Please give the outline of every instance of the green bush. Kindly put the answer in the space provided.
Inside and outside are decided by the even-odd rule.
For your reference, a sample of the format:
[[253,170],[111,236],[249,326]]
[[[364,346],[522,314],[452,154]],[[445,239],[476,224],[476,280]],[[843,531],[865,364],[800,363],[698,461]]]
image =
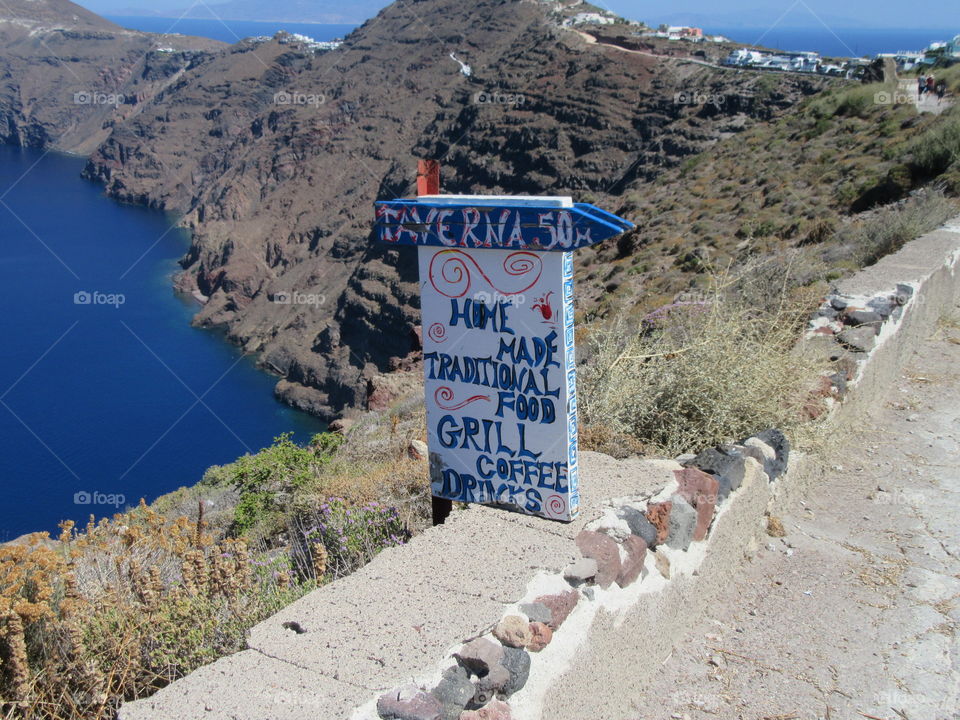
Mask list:
[[321,471],[332,459],[343,442],[342,436],[332,433],[323,433],[314,435],[309,446],[302,447],[293,442],[291,432],[275,438],[273,445],[254,454],[245,455],[230,465],[212,468],[204,476],[204,483],[211,486],[229,485],[235,487],[240,493],[230,531],[235,536],[244,535],[260,525],[276,523],[282,513],[281,499],[317,483]]
[[267,491],[247,491],[242,494],[234,511],[234,521],[231,527],[231,533],[238,536],[245,534],[258,525],[264,522],[269,514],[274,513],[279,509],[274,499],[274,493]]
[[855,86],[843,91],[835,108],[834,114],[841,117],[862,118],[868,117],[876,106],[875,99],[876,93],[889,89],[883,84],[871,84],[869,85]]

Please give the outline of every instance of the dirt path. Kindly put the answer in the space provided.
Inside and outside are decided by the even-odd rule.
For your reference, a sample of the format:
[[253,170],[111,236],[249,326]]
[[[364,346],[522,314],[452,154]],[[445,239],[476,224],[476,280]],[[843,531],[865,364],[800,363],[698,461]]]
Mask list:
[[942,100],[938,100],[936,93],[927,92],[918,98],[915,87],[912,94],[914,103],[920,113],[927,112],[939,115],[954,104],[952,99],[945,96]]
[[872,421],[843,441],[844,454],[824,480],[784,518],[785,538],[768,538],[708,616],[680,642],[645,695],[636,699],[637,718],[696,720],[829,720],[955,720],[960,717],[960,462],[960,330],[946,328],[925,342]]
[[694,64],[724,70],[730,70],[731,68],[704,61],[686,57],[678,57],[637,50],[629,49],[615,44],[599,42],[595,37],[585,32],[574,29],[574,32],[584,39],[588,44],[592,44],[610,48],[625,53],[645,56],[662,60],[673,60],[678,62]]

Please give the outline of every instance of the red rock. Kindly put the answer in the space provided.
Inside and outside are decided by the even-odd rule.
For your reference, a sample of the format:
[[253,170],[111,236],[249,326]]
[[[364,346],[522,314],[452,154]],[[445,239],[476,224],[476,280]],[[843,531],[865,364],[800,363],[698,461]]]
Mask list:
[[569,590],[571,591],[554,595],[547,595],[536,598],[535,602],[545,605],[551,612],[551,619],[546,623],[553,631],[557,631],[562,624],[576,606],[580,596],[576,590]]
[[612,584],[619,574],[621,569],[620,552],[617,544],[608,534],[585,530],[579,533],[575,541],[583,556],[595,560],[598,567],[594,582],[602,588],[607,588]]
[[802,406],[799,414],[803,420],[814,420],[823,415],[827,409],[822,397],[815,394],[809,394]]
[[648,520],[657,530],[657,545],[661,544],[666,541],[669,531],[669,517],[672,506],[670,501],[649,504],[646,511],[646,516]]
[[549,626],[540,622],[532,622],[529,626],[533,637],[525,647],[532,652],[538,652],[542,650],[551,642],[553,633]]
[[835,330],[828,326],[822,326],[817,328],[813,332],[813,334],[818,335],[829,335],[831,336],[836,334]]
[[824,375],[819,377],[802,404],[800,414],[804,420],[812,420],[818,418],[826,412],[827,406],[823,399],[837,395],[837,390],[830,376]]
[[678,493],[686,499],[697,511],[697,524],[694,532],[693,541],[699,541],[705,539],[715,510],[719,488],[719,481],[715,477],[693,467],[688,467],[673,471],[679,483]]
[[383,411],[387,410],[396,397],[393,391],[384,383],[380,381],[380,378],[370,378],[367,383],[367,400],[366,404],[369,411]]
[[623,541],[622,545],[627,554],[627,558],[622,562],[621,569],[615,582],[622,588],[627,587],[639,578],[643,570],[647,547],[646,543],[642,538],[631,534]]
[[513,717],[509,705],[501,700],[493,700],[486,706],[478,710],[465,710],[459,715],[459,720],[512,720]]

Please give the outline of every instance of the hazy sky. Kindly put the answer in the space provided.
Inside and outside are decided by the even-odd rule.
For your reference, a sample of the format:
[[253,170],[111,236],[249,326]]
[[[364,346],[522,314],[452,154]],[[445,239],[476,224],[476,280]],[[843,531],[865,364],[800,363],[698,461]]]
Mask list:
[[[779,27],[853,27],[944,28],[944,35],[951,34],[960,26],[960,9],[956,0],[914,0],[910,2],[896,2],[872,0],[846,0],[842,3],[832,0],[712,0],[681,0],[677,2],[658,0],[592,0],[597,4],[627,17],[651,23],[694,23],[719,26],[768,27],[775,24]],[[136,7],[162,12],[182,9],[190,6],[194,0],[80,0],[80,4],[99,13],[115,13],[119,10]],[[274,3],[264,3],[263,17],[250,19],[268,19],[271,4],[282,5],[284,0],[274,0]],[[225,0],[204,0],[212,6]],[[350,0],[344,0],[343,5],[349,5]]]

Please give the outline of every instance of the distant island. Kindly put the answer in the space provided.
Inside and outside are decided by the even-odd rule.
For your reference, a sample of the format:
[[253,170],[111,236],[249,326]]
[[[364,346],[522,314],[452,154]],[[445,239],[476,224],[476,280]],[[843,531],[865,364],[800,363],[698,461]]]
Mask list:
[[359,24],[374,16],[389,3],[384,0],[356,0],[350,3],[334,2],[330,0],[282,0],[267,4],[253,0],[231,0],[223,3],[202,3],[176,8],[156,10],[140,5],[111,9],[110,14],[121,16],[147,16],[189,19],[240,20],[249,21],[274,21],[331,24]]

